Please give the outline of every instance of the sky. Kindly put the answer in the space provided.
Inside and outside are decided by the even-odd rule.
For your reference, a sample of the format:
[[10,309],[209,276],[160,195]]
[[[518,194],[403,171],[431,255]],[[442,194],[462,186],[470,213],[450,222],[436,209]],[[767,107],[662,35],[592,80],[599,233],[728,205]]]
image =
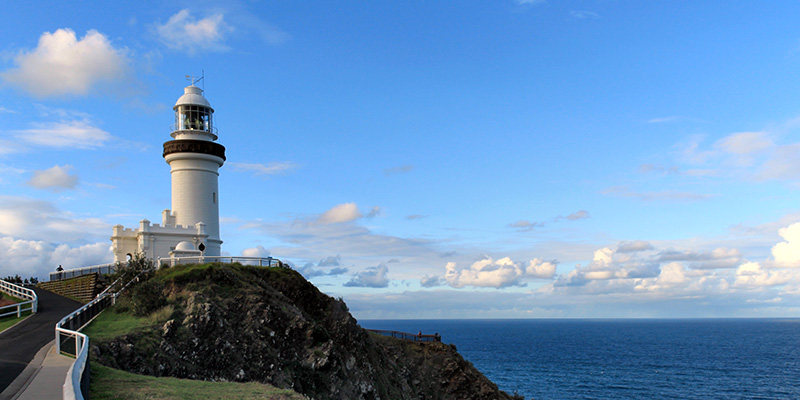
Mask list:
[[110,237],[113,224],[136,227],[141,219],[160,222],[161,211],[170,207],[169,167],[160,155],[174,120],[173,106],[192,76],[200,76],[227,158],[219,177],[222,250],[226,256],[272,256],[287,262],[328,295],[344,298],[356,319],[445,318],[638,318],[797,317],[800,312],[800,67],[800,2],[706,1],[545,0],[325,2],[240,1],[38,2],[9,0],[0,16],[0,274],[45,277],[59,265],[71,268],[112,262]]

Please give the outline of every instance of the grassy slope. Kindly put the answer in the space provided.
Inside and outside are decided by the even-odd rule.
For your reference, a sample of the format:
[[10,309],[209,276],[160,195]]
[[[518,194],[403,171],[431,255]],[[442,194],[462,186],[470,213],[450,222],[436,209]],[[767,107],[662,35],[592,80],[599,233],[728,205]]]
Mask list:
[[[26,318],[31,315],[30,311],[22,312],[22,316],[18,318],[16,315],[12,315],[3,317],[0,317],[0,333],[12,326]],[[10,300],[15,303],[19,303],[27,300],[17,298],[10,295],[6,293],[2,293],[2,300]],[[11,310],[5,310],[8,311],[13,311]]]
[[299,400],[305,398],[293,391],[280,389],[267,385],[255,382],[243,383],[221,382],[211,382],[172,378],[159,378],[134,374],[106,367],[93,362],[91,368],[92,374],[90,395],[93,400],[115,399],[122,400],[145,399],[186,399],[190,400],[241,399]]
[[[304,399],[304,397],[291,390],[278,389],[270,385],[253,382],[245,383],[197,381],[173,378],[160,378],[130,373],[111,368],[92,362],[91,398],[96,399],[270,399],[278,400]],[[103,312],[82,331],[93,340],[109,339],[133,332],[145,330],[159,329],[171,316],[173,312],[172,306],[168,305],[144,317],[135,317],[130,311],[130,300],[123,296],[118,299],[118,304]],[[207,264],[159,271],[155,279],[166,280],[201,274],[207,269]]]

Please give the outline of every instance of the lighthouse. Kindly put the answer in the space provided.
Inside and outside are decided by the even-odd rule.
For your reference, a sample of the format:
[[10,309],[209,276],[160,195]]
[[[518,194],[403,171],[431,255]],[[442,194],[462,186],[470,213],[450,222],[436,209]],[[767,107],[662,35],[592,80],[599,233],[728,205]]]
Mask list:
[[163,157],[170,167],[171,185],[171,200],[173,225],[192,226],[203,222],[208,236],[205,245],[205,254],[211,256],[219,256],[221,243],[219,229],[219,194],[218,187],[219,169],[225,161],[225,148],[216,141],[218,137],[216,128],[213,123],[213,109],[208,101],[202,94],[202,90],[193,84],[184,88],[184,93],[177,101],[173,109],[175,113],[175,123],[172,128],[171,136],[173,140],[165,142],[163,146]]
[[147,219],[140,220],[138,228],[126,228],[119,224],[114,226],[111,238],[115,262],[123,262],[136,254],[152,259],[193,256],[221,256],[221,242],[219,224],[219,170],[226,160],[224,146],[216,142],[218,137],[213,115],[214,110],[193,77],[192,84],[186,87],[174,106],[174,123],[171,127],[171,139],[163,144],[163,157],[170,168],[171,190],[171,209],[162,210],[162,222],[153,224]]

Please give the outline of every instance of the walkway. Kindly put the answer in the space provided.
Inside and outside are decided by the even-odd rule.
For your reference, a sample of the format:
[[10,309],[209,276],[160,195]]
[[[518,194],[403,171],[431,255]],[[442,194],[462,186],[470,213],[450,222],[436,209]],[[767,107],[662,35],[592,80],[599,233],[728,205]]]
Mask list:
[[[54,340],[56,323],[65,316],[79,308],[82,305],[78,302],[41,289],[34,289],[39,299],[38,312],[11,328],[0,334],[0,372],[0,392],[4,398],[9,394],[5,391],[26,368],[40,350]],[[20,381],[26,382],[29,380],[21,377]],[[21,386],[14,391],[22,389]]]

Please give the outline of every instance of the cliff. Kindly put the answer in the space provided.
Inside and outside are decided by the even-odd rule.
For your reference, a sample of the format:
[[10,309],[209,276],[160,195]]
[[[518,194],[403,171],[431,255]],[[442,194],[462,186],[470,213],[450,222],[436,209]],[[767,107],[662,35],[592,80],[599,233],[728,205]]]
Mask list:
[[235,264],[203,264],[162,269],[149,280],[132,289],[129,299],[118,304],[113,312],[162,315],[166,322],[140,327],[116,338],[95,340],[93,350],[96,361],[108,366],[141,374],[216,381],[257,381],[283,388],[290,388],[312,399],[512,399],[461,357],[452,346],[441,343],[408,342],[372,334],[361,328],[350,314],[344,302],[325,295],[295,271],[289,269],[252,267]]

